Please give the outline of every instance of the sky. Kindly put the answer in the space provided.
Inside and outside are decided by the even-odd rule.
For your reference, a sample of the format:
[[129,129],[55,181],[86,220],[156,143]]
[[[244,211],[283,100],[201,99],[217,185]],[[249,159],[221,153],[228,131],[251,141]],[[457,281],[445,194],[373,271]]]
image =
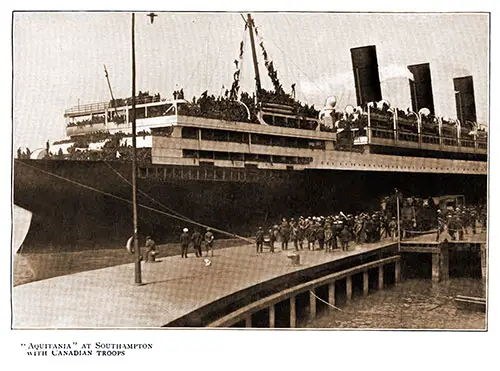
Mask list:
[[[253,14],[285,87],[291,81],[296,82],[299,98],[321,105],[325,96],[334,94],[342,97],[339,105],[355,102],[349,48],[376,43],[379,65],[402,75],[407,64],[431,62],[436,113],[455,117],[452,77],[466,73],[474,76],[478,120],[484,123],[488,116],[488,20],[486,15],[360,15],[350,14],[322,16],[288,14],[282,20],[279,15]],[[67,1],[47,1],[40,3],[19,0],[14,3],[3,2],[3,46],[5,123],[10,122],[11,70],[13,66],[12,117],[12,146],[27,145],[32,149],[44,146],[46,139],[64,136],[64,110],[72,105],[109,99],[102,64],[107,65],[116,96],[130,96],[130,18],[128,14],[52,14],[17,13],[11,18],[12,7],[23,9],[82,7],[86,9],[110,9],[115,7],[109,2],[89,0],[68,5]],[[346,367],[352,367],[352,359],[356,359],[356,368],[385,369],[386,364],[373,362],[391,343],[391,358],[409,370],[418,370],[426,363],[442,368],[489,369],[495,360],[498,329],[498,317],[488,316],[488,331],[471,341],[472,334],[464,332],[380,332],[324,331],[278,334],[251,332],[245,333],[217,331],[213,332],[196,331],[196,335],[219,349],[225,349],[224,357],[216,357],[217,368],[229,368],[245,359],[248,367],[274,366],[299,368],[324,367],[324,357],[288,356],[286,336],[299,335],[302,342],[314,342],[317,355],[329,350],[333,343],[343,356],[336,361]],[[236,14],[224,16],[232,19],[223,22],[219,19],[189,15],[175,16],[162,13],[151,26],[143,13],[137,15],[138,61],[138,89],[169,95],[178,83],[191,95],[202,93],[209,84],[211,90],[217,90],[222,83],[229,84],[243,31],[241,17]],[[203,368],[213,368],[213,347],[201,348],[197,358],[183,345],[192,340],[193,331],[160,332],[135,330],[131,333],[105,331],[106,341],[153,342],[155,350],[146,361],[142,353],[128,355],[125,361],[130,367],[168,360],[170,365],[186,367],[187,362]],[[430,0],[407,2],[395,0],[331,2],[309,0],[304,2],[253,0],[251,7],[271,9],[309,8],[319,11],[323,9],[401,11],[496,10],[495,2],[488,0],[441,2]],[[78,341],[101,341],[103,334],[90,331],[11,331],[4,325],[7,360],[31,367],[40,367],[40,360],[27,358],[20,344],[25,342],[56,343]],[[224,8],[243,9],[249,6],[233,0],[222,6],[218,2],[153,2],[141,3],[122,0],[118,3],[125,9],[165,8],[202,9]],[[409,106],[410,102],[406,79],[396,77],[382,82],[382,94],[395,105]],[[497,241],[495,223],[500,205],[495,192],[490,192],[490,243]],[[4,274],[2,318],[10,320],[10,277]],[[2,189],[4,199],[2,220],[10,220],[11,184],[7,176]],[[498,146],[490,145],[490,189],[498,188],[495,166]],[[5,169],[11,168],[10,131],[2,144]],[[426,344],[426,356],[408,362],[408,349]],[[261,352],[258,357],[248,357],[248,349],[257,342],[265,348],[272,347],[274,352]],[[67,370],[68,362],[49,362],[52,370]],[[10,223],[5,223],[1,229],[4,242],[10,238]],[[78,359],[70,365],[75,369],[88,369],[89,364]],[[498,261],[495,249],[489,249],[490,267]],[[10,268],[10,251],[4,249],[5,272]],[[488,271],[489,282],[498,282],[497,269]],[[489,295],[489,308],[498,307],[497,295]],[[92,362],[94,369],[109,368],[109,362]],[[462,355],[458,357],[443,357],[443,351]],[[498,36],[497,23],[492,22],[493,36]],[[494,122],[497,114],[494,109],[490,112]],[[11,21],[13,35],[11,60]]]
[[[452,78],[473,75],[478,123],[488,124],[489,19],[487,13],[267,13],[253,13],[259,35],[277,71],[285,91],[295,82],[298,99],[321,109],[327,96],[337,96],[337,109],[356,103],[350,48],[367,45],[376,45],[383,99],[404,110],[411,105],[406,65],[430,62],[436,114],[451,118],[456,117]],[[107,68],[115,98],[131,96],[131,14],[126,12],[15,12],[13,19],[13,149],[27,146],[32,150],[43,147],[46,141],[65,138],[64,110],[77,105],[111,100],[104,72],[104,64]],[[230,86],[235,68],[233,61],[238,58],[240,41],[246,42],[241,75],[242,90],[253,91],[254,85],[249,39],[240,13],[159,12],[152,25],[145,12],[137,12],[136,17],[137,90],[159,93],[170,99],[174,90],[183,88],[186,98],[198,96],[205,90],[217,94]],[[271,89],[271,82],[263,66],[263,58],[259,46],[257,50],[263,87]]]

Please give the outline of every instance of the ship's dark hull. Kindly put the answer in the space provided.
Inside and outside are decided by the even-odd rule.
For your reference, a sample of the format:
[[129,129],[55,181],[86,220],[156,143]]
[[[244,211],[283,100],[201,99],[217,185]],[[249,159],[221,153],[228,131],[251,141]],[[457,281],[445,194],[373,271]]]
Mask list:
[[[142,172],[139,181],[139,189],[150,197],[138,193],[138,203],[171,214],[172,210],[200,223],[238,234],[252,235],[259,225],[266,226],[278,222],[281,217],[297,217],[301,215],[323,215],[340,211],[350,213],[378,208],[381,197],[391,194],[396,187],[406,195],[433,196],[448,194],[464,194],[468,202],[486,202],[487,177],[471,175],[412,174],[406,173],[310,170],[304,171],[277,171],[250,169],[238,170],[246,173],[246,181],[196,179],[186,178],[181,171],[179,177],[165,175],[184,168],[172,166],[160,167],[149,168],[160,169],[160,177],[152,171]],[[130,184],[121,178],[118,173],[130,181],[131,169],[130,163],[124,162],[48,160],[14,160],[14,204],[33,212],[31,226],[23,244],[23,251],[44,251],[50,249],[80,249],[122,246],[132,232],[132,208],[129,202],[132,193]],[[196,228],[193,224],[139,206],[139,232],[141,236],[152,234],[158,243],[176,241],[183,227]]]

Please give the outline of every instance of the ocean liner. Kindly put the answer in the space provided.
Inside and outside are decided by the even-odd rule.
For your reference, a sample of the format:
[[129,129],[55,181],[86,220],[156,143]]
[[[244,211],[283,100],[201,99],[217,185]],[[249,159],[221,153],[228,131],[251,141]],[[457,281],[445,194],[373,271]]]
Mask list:
[[[408,69],[412,76],[409,82],[412,108],[405,111],[393,107],[382,98],[375,45],[350,49],[356,92],[356,104],[338,111],[335,97],[328,97],[322,110],[296,101],[293,85],[290,93],[285,93],[263,43],[255,43],[256,31],[252,17],[248,15],[244,22],[248,31],[255,71],[255,93],[240,92],[238,63],[243,57],[243,41],[231,88],[218,98],[205,92],[198,99],[186,100],[182,91],[175,91],[172,99],[140,92],[136,99],[138,175],[139,230],[140,236],[153,235],[158,242],[174,241],[183,226],[207,225],[240,234],[251,234],[258,225],[271,223],[282,217],[331,213],[334,209],[349,212],[379,207],[376,200],[398,189],[405,194],[428,196],[444,194],[463,194],[468,201],[484,201],[486,197],[487,175],[487,134],[485,128],[477,124],[472,76],[454,78],[457,120],[444,120],[435,114],[429,64],[409,65]],[[70,250],[124,245],[132,230],[131,183],[131,98],[116,99],[110,101],[76,106],[65,110],[67,138],[48,143],[46,149],[38,153],[18,152],[14,164],[14,204],[32,212],[31,224],[21,247],[22,251]],[[257,56],[259,46],[274,89],[270,91],[261,88]]]

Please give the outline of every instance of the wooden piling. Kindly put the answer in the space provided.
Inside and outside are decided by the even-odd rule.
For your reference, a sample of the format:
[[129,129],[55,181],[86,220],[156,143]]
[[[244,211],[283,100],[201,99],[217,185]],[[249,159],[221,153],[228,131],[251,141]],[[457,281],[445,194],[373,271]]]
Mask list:
[[247,328],[251,328],[252,326],[252,315],[253,314],[249,313],[245,315],[245,325]]
[[432,281],[435,282],[439,282],[441,279],[441,275],[440,258],[440,254],[438,253],[432,253]]
[[310,300],[309,313],[309,317],[310,319],[314,319],[316,316],[316,298],[314,294],[314,288],[312,288],[309,292]]
[[401,280],[401,263],[400,261],[396,261],[395,264],[395,284],[399,283]]
[[295,328],[296,326],[296,298],[295,296],[291,296],[290,299],[290,328]]
[[448,280],[449,278],[449,250],[445,243],[441,248],[440,251],[441,251],[440,255],[440,270],[441,280]]
[[486,287],[487,267],[487,246],[486,244],[482,244],[480,245],[481,253],[481,262],[482,282],[482,290],[483,296],[485,299],[486,295]]
[[330,305],[335,306],[336,301],[335,300],[335,281],[334,281],[329,284],[328,299]]
[[378,267],[378,289],[381,290],[384,288],[384,269],[383,265],[382,265]]
[[275,306],[273,303],[269,308],[269,328],[275,328]]
[[363,295],[366,296],[368,295],[369,291],[369,276],[368,271],[364,271],[363,274]]
[[346,276],[346,302],[350,302],[352,297],[352,276],[348,276],[347,278]]

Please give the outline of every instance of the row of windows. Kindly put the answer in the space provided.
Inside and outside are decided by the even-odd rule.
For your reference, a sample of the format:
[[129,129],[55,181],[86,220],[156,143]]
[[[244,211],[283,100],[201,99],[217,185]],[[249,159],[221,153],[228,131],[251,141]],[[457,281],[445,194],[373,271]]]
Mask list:
[[216,160],[243,161],[263,162],[274,163],[297,164],[301,164],[305,165],[311,163],[313,159],[310,157],[284,156],[272,155],[258,154],[236,153],[229,152],[207,151],[192,150],[184,149],[183,152],[183,157],[188,158],[194,158],[207,160]]
[[[258,145],[276,146],[294,148],[302,148],[325,149],[325,141],[319,140],[311,140],[303,138],[299,138],[282,136],[277,136],[262,134],[251,134],[251,143]],[[204,140],[218,141],[240,143],[249,143],[249,133],[240,132],[211,129],[199,129],[192,127],[182,127],[182,138],[189,139],[198,139],[198,130],[201,130],[201,139]]]

